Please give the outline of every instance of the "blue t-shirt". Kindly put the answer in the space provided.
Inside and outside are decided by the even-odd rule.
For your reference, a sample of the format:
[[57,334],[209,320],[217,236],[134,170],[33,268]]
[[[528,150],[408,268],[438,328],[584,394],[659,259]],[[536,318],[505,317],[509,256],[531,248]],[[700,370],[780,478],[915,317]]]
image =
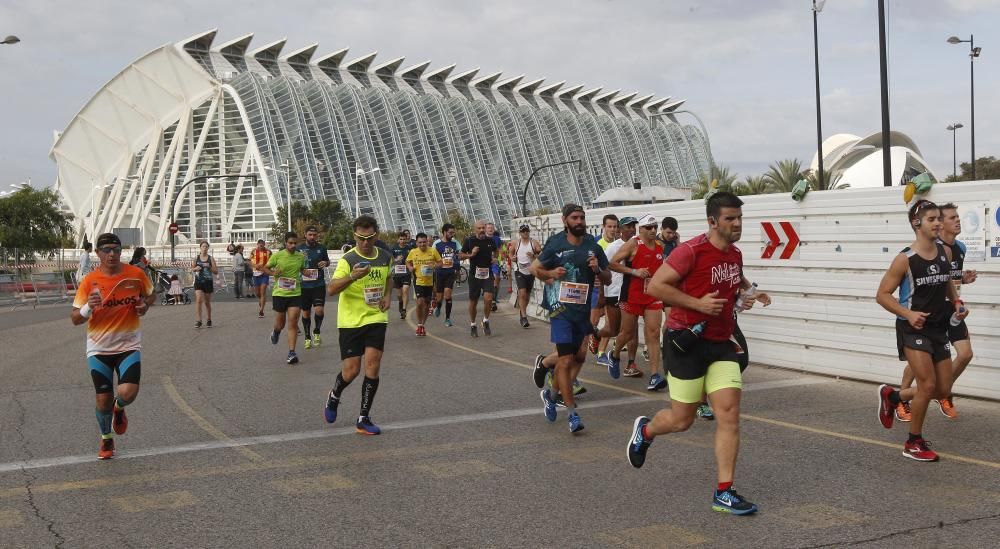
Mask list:
[[[312,288],[325,286],[324,275],[324,270],[318,267],[319,262],[324,261],[330,264],[330,259],[326,248],[318,243],[310,247],[308,243],[303,243],[298,246],[298,250],[304,253],[305,259],[305,263],[303,269],[301,287],[306,288]],[[314,274],[316,275],[316,280],[306,280]],[[309,269],[315,269],[316,273],[305,271]]]
[[[455,239],[448,241],[440,241],[435,244],[434,247],[442,257],[442,267],[435,271],[440,274],[445,275],[455,272],[459,265],[460,261],[458,255],[460,246]],[[450,263],[451,267],[444,267]]]
[[609,263],[603,249],[597,243],[593,236],[585,235],[579,247],[569,243],[565,230],[551,237],[544,246],[538,259],[544,268],[550,270],[561,266],[567,270],[565,277],[544,286],[542,306],[549,311],[549,317],[558,317],[577,322],[589,321],[591,294],[597,274],[588,265],[589,258],[596,255],[600,270],[606,269]]

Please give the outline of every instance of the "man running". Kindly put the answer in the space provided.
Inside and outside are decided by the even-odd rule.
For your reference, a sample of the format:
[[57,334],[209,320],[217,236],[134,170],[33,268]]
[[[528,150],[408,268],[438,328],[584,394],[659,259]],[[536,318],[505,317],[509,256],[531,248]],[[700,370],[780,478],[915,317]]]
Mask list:
[[453,324],[451,317],[452,309],[452,293],[460,264],[459,245],[454,239],[456,229],[451,223],[445,223],[442,227],[442,239],[433,246],[442,258],[441,266],[435,271],[435,298],[432,306],[435,316],[439,318],[443,301],[445,309],[445,318],[444,325],[450,328]]
[[[742,254],[735,244],[740,238],[742,230],[742,201],[731,192],[717,192],[706,201],[709,231],[678,246],[652,279],[647,292],[672,306],[663,347],[664,363],[667,369],[670,389],[671,407],[658,412],[652,420],[644,416],[636,417],[627,448],[629,463],[636,468],[643,467],[647,451],[655,436],[685,431],[691,426],[704,391],[711,397],[716,416],[715,452],[718,469],[718,485],[713,497],[713,510],[746,516],[757,511],[757,506],[735,492],[733,482],[739,445],[739,417],[742,382],[736,347],[730,339],[733,334],[735,302],[739,288],[749,289],[750,284],[742,275]],[[768,306],[771,298],[758,290],[753,298]]]
[[288,354],[286,360],[286,364],[296,364],[299,360],[295,351],[297,341],[298,325],[302,301],[302,273],[306,263],[306,255],[297,250],[297,233],[287,232],[284,239],[284,248],[272,255],[263,269],[264,274],[275,277],[276,283],[272,291],[272,307],[276,314],[269,342],[276,345],[283,327],[287,327]]
[[271,256],[271,252],[266,246],[266,242],[262,239],[257,240],[257,246],[251,253],[250,261],[252,268],[252,284],[258,300],[258,305],[259,309],[258,318],[264,318],[264,310],[266,303],[266,290],[269,284],[269,276],[264,273],[264,269]]
[[[125,407],[136,399],[139,388],[141,370],[140,357],[141,342],[140,319],[156,301],[156,295],[152,282],[140,268],[121,263],[122,243],[113,233],[104,233],[97,238],[96,245],[100,264],[98,269],[89,272],[79,282],[70,317],[74,325],[87,324],[87,354],[90,373],[96,392],[96,415],[101,435],[98,458],[104,460],[112,458],[115,452],[114,434],[125,434],[128,424]],[[118,376],[117,396],[115,396],[114,375]]]
[[502,241],[497,231],[494,223],[488,222],[486,225],[486,234],[488,238],[492,239],[497,251],[497,255],[494,259],[491,268],[493,279],[494,299],[491,306],[487,305],[493,313],[498,311],[497,298],[499,296],[501,272],[500,271],[499,258],[502,248]]
[[484,301],[484,317],[482,322],[484,335],[488,336],[492,335],[489,319],[494,298],[495,278],[492,267],[496,260],[498,250],[494,239],[486,235],[486,225],[484,221],[478,219],[474,225],[474,234],[466,239],[459,255],[460,259],[469,259],[470,263],[469,286],[469,304],[468,308],[471,325],[469,334],[473,337],[479,337],[476,323],[478,302],[482,294]]
[[[938,455],[930,449],[921,432],[929,402],[933,398],[943,399],[951,395],[953,370],[950,344],[948,338],[949,320],[963,321],[969,312],[957,295],[956,288],[951,282],[952,257],[950,248],[938,240],[942,226],[941,210],[934,202],[919,199],[909,210],[908,218],[915,235],[913,243],[898,254],[879,284],[876,300],[884,309],[896,315],[897,348],[900,361],[906,361],[916,377],[916,387],[897,391],[885,384],[879,386],[879,420],[886,429],[893,427],[893,410],[901,401],[911,401],[910,435],[903,449],[903,455],[917,461],[938,461]],[[898,301],[892,294],[898,287],[900,292]]]
[[[302,271],[301,292],[301,311],[304,339],[304,348],[318,347],[322,344],[321,329],[324,317],[326,295],[324,270],[330,265],[330,259],[326,248],[317,242],[318,232],[316,226],[307,226],[305,234],[306,242],[298,247],[305,257],[305,264]],[[312,312],[315,308],[315,325],[311,336]]]
[[374,245],[378,230],[377,220],[364,214],[353,221],[353,231],[357,244],[340,259],[327,289],[329,296],[340,294],[337,312],[337,320],[343,366],[328,397],[324,411],[325,421],[335,423],[343,390],[360,374],[363,356],[364,369],[360,415],[356,422],[357,433],[368,435],[380,435],[380,428],[370,419],[370,412],[379,384],[380,365],[383,353],[388,317],[387,312],[391,305],[392,283],[390,279],[391,253]]
[[530,326],[527,315],[527,307],[535,280],[531,270],[531,265],[533,261],[541,251],[541,247],[538,241],[531,238],[529,225],[522,225],[519,229],[519,239],[511,244],[511,255],[516,263],[516,269],[514,273],[518,293],[517,298],[517,304],[520,315],[520,324],[524,329]]
[[584,426],[576,410],[573,385],[587,357],[587,339],[594,331],[589,319],[591,293],[596,277],[606,284],[612,279],[604,252],[592,237],[587,235],[585,213],[581,205],[567,204],[561,209],[565,230],[549,238],[540,255],[532,264],[534,275],[546,285],[542,306],[550,312],[550,341],[555,344],[558,356],[552,381],[552,389],[542,389],[541,394],[546,419],[551,422],[556,421],[557,401],[560,395],[569,413],[568,421],[571,434],[583,430]]
[[429,314],[429,304],[432,298],[434,269],[441,267],[441,257],[437,250],[429,247],[427,234],[421,232],[416,235],[416,247],[409,252],[406,258],[406,265],[411,273],[415,276],[415,291],[417,298],[417,322],[416,336],[426,336],[425,322]]
[[390,251],[392,254],[392,280],[394,288],[399,291],[399,299],[398,303],[400,318],[405,320],[410,297],[410,287],[412,276],[411,272],[407,266],[407,256],[414,247],[411,243],[410,234],[407,230],[403,230],[399,232],[396,245]]
[[[664,262],[663,247],[655,240],[659,226],[655,216],[647,214],[638,219],[639,237],[628,241],[617,251],[611,261],[611,269],[617,272],[631,275],[627,300],[618,302],[622,311],[622,328],[621,333],[609,355],[609,374],[614,378],[618,377],[619,372],[627,377],[640,377],[643,373],[636,367],[634,355],[629,355],[626,369],[620,372],[620,353],[632,339],[637,339],[638,317],[644,318],[644,336],[647,343],[651,345],[650,356],[651,376],[646,390],[657,391],[666,387],[666,381],[659,372],[660,361],[659,343],[662,318],[663,302],[648,293],[649,282]],[[632,267],[626,267],[621,263],[628,260]]]
[[[962,285],[976,282],[977,272],[973,270],[967,271],[963,270],[966,245],[956,238],[962,231],[960,217],[955,204],[949,203],[941,206],[942,218],[942,226],[939,240],[946,246],[951,248],[951,277],[956,289],[956,293],[960,298]],[[949,339],[956,352],[953,362],[953,370],[952,385],[963,372],[973,357],[971,341],[966,323],[963,319],[958,325],[949,325],[948,332]],[[954,407],[953,398],[949,397],[937,400],[941,413],[950,419],[956,419],[958,414]],[[896,406],[895,413],[897,419],[908,423],[911,419],[910,402],[901,402]],[[912,370],[908,365],[904,370],[901,389],[906,389],[912,386],[914,379]]]
[[[605,304],[605,323],[596,336],[599,340],[597,363],[610,370],[610,360],[606,353],[607,347],[612,338],[620,334],[621,320],[620,297],[623,289],[624,275],[612,269],[611,283],[603,288]],[[619,238],[607,246],[604,253],[612,259],[625,243],[633,239],[636,232],[637,218],[630,216],[625,216],[619,220]],[[628,341],[631,354],[635,352],[636,347]]]

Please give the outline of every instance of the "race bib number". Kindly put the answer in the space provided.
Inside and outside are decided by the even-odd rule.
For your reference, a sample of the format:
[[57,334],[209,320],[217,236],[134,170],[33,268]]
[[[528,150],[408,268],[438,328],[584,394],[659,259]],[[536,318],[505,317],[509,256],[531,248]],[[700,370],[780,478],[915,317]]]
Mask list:
[[254,270],[253,272],[252,270],[252,276],[257,277],[259,277],[263,275],[263,272],[258,270]]
[[432,267],[429,265],[425,265],[421,266],[420,271],[421,276],[431,276],[433,273]]
[[302,273],[302,277],[303,281],[314,281],[318,280],[318,269],[303,269]]
[[453,268],[454,264],[453,255],[449,253],[442,256],[442,267],[446,269]]
[[293,278],[285,277],[279,277],[278,281],[278,285],[279,289],[284,290],[294,290],[297,284],[297,280]]
[[559,296],[559,302],[563,303],[578,304],[586,304],[589,292],[589,285],[585,283],[564,282],[560,283]]
[[491,269],[488,267],[477,267],[475,271],[475,278],[484,280],[489,278]]
[[366,287],[364,290],[365,303],[370,306],[379,306],[383,296],[384,290],[382,287]]
[[408,270],[406,265],[404,264],[398,264],[400,265],[395,265],[393,270],[394,274],[399,275],[403,275],[408,274]]

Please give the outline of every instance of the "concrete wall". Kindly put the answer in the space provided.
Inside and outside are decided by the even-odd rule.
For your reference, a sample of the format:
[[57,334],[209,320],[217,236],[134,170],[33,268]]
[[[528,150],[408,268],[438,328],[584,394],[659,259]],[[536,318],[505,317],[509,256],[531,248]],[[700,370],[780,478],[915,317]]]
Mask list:
[[[766,309],[759,306],[744,314],[740,324],[749,339],[751,359],[757,363],[873,381],[899,383],[903,365],[897,360],[893,316],[877,305],[874,298],[879,280],[897,253],[914,239],[907,222],[902,187],[810,192],[801,203],[793,201],[788,193],[744,197],[744,230],[739,246],[744,254],[746,275],[771,295],[774,303]],[[971,248],[964,267],[979,271],[978,282],[963,287],[962,296],[971,311],[968,321],[975,357],[955,387],[955,393],[1000,400],[1000,257],[990,257],[992,246],[1000,247],[1000,220],[996,211],[1000,204],[1000,181],[988,182],[939,184],[926,197],[938,203],[953,202],[959,205],[965,233],[959,238]],[[623,216],[648,212],[660,217],[668,215],[677,218],[683,241],[708,230],[703,202],[702,200],[586,211],[594,234],[605,212]],[[791,222],[801,237],[800,247],[791,259],[778,259],[780,248],[770,260],[760,258],[766,244],[761,222]],[[512,228],[526,222],[534,228],[532,235],[543,240],[563,228],[559,214],[515,220]],[[538,314],[541,291],[536,288],[530,312]],[[976,245],[986,257],[973,257]]]

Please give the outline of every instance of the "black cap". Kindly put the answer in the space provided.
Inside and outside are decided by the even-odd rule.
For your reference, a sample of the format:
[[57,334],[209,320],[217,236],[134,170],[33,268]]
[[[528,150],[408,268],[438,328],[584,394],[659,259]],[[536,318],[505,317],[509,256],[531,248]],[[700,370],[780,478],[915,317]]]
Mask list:
[[530,227],[527,225],[521,225],[519,228],[519,232],[530,231]]
[[565,205],[562,209],[562,216],[565,217],[575,212],[579,211],[583,212],[585,208],[576,204],[570,203]]
[[112,233],[103,233],[97,238],[95,246],[99,248],[105,245],[114,244],[120,246],[122,245],[120,238],[116,234]]

